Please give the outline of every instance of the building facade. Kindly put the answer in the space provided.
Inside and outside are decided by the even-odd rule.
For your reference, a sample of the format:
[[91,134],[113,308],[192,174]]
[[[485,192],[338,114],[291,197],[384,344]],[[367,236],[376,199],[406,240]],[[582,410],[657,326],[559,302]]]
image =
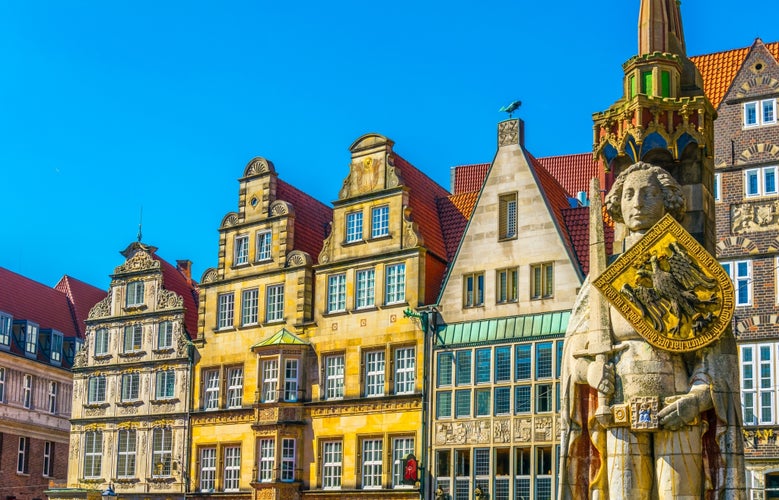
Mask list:
[[76,353],[84,339],[86,311],[104,296],[105,292],[66,275],[53,289],[0,267],[0,476],[0,496],[9,500],[25,500],[42,499],[50,483],[61,484],[65,482],[68,468],[68,451],[73,380],[70,370]]

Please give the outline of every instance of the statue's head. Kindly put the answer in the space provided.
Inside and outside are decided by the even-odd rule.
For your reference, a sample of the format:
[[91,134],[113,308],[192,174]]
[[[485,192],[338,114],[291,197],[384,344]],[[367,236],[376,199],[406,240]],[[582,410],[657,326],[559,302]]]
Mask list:
[[611,190],[606,197],[605,205],[609,214],[616,222],[624,223],[630,231],[646,231],[668,212],[676,219],[681,221],[685,212],[685,201],[679,183],[663,168],[642,162],[637,162],[626,169],[618,176]]

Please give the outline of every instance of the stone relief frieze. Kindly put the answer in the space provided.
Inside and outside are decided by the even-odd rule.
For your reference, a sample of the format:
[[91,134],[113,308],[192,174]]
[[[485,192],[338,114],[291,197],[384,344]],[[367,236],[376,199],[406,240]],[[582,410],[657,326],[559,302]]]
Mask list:
[[88,407],[84,409],[84,417],[95,417],[104,416],[106,413],[106,407]]
[[519,143],[519,121],[516,119],[513,119],[505,121],[499,123],[499,147],[510,145],[515,145]]
[[550,441],[554,439],[553,430],[553,418],[550,416],[546,417],[536,417],[534,425],[534,437],[536,441]]
[[111,294],[109,294],[94,306],[90,311],[88,315],[88,319],[92,319],[110,316],[111,312]]
[[183,298],[179,295],[172,291],[161,289],[158,295],[157,304],[157,309],[168,309],[179,308],[183,307]]
[[514,442],[530,442],[532,437],[532,419],[530,417],[526,418],[516,419],[514,422]]
[[511,422],[507,419],[502,420],[495,420],[493,424],[493,441],[496,443],[511,443]]
[[779,200],[765,200],[731,205],[731,230],[733,234],[741,234],[749,232],[755,232],[775,230],[779,227]]
[[437,422],[435,426],[435,442],[440,445],[451,444],[481,444],[491,442],[491,431],[489,422],[486,420],[473,421]]

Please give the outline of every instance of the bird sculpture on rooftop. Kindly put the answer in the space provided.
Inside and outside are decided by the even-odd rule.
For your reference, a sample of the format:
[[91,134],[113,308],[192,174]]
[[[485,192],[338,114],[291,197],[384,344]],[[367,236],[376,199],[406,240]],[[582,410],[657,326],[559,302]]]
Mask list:
[[512,102],[506,106],[501,107],[499,110],[501,112],[506,112],[509,114],[509,118],[512,118],[513,112],[517,110],[521,105],[522,104],[520,100],[517,100]]

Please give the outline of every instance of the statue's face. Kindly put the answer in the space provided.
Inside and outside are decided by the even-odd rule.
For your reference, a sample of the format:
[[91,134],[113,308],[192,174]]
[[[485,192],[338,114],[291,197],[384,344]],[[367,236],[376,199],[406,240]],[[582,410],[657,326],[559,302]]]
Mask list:
[[654,174],[648,171],[643,170],[631,173],[624,182],[621,200],[621,209],[624,222],[630,231],[642,231],[650,228],[664,216],[665,210],[663,191],[660,183]]

